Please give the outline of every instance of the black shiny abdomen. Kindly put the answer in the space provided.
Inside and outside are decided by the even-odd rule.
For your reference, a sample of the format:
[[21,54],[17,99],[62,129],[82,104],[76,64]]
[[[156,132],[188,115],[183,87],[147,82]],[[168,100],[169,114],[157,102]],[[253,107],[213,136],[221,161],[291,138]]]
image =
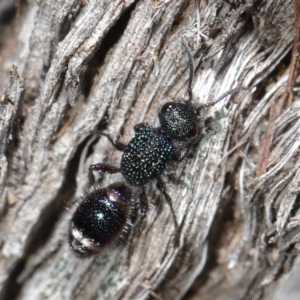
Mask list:
[[101,247],[109,245],[116,240],[122,231],[126,223],[128,216],[128,202],[131,196],[124,186],[115,184],[105,189],[96,188],[84,198],[82,202],[78,207],[71,220],[73,228],[74,228],[80,232],[84,238],[91,240],[97,247]]
[[175,149],[171,140],[154,128],[150,126],[146,126],[135,133],[135,137],[128,144],[122,156],[121,163],[121,172],[130,185],[135,186],[142,186],[144,185],[161,174],[174,153]]
[[80,228],[84,236],[88,238],[92,239],[96,241],[100,244],[105,245],[110,244],[111,240],[119,233],[126,222],[127,214],[123,212],[124,208],[123,204],[115,202],[111,202],[106,195],[90,195],[89,199],[87,199],[83,202],[74,215],[73,220],[74,225],[78,228]]

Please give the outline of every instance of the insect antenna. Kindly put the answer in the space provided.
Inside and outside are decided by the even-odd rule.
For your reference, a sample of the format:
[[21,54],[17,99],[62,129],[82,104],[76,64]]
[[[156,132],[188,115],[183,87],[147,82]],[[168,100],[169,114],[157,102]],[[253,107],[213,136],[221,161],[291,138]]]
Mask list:
[[189,58],[190,72],[189,80],[188,85],[188,94],[189,98],[188,101],[192,101],[193,99],[192,88],[192,84],[194,76],[194,62],[192,52],[190,48],[184,38],[182,38],[182,42],[187,52]]
[[203,104],[196,108],[196,112],[198,113],[203,109],[212,106],[216,104],[222,100],[226,97],[230,95],[240,91],[243,90],[249,90],[249,88],[243,87],[238,87],[226,92],[222,95],[215,101],[210,102]]

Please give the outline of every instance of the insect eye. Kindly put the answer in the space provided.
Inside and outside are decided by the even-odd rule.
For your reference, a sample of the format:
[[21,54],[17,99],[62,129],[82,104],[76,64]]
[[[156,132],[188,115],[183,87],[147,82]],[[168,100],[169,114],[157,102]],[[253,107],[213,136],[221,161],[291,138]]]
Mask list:
[[161,109],[161,113],[163,114],[167,112],[168,112],[174,108],[175,104],[176,103],[167,103],[163,105]]

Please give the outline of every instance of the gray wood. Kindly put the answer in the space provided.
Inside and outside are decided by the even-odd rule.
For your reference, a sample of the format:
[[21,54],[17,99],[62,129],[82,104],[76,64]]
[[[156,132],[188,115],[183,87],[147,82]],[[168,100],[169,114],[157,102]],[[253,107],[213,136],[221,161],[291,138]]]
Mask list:
[[[282,0],[250,1],[186,1],[146,0],[30,1],[20,2],[14,17],[9,22],[0,20],[0,88],[5,90],[1,96],[0,145],[1,165],[0,184],[2,213],[0,227],[0,299],[229,299],[267,299],[273,295],[283,276],[289,272],[298,253],[300,234],[298,200],[300,128],[299,117],[300,109],[299,90],[295,88],[294,103],[281,111],[274,124],[274,133],[266,170],[261,176],[254,175],[266,142],[263,135],[268,125],[270,108],[284,94],[288,79],[290,57],[294,34],[292,1]],[[177,166],[166,170],[178,180],[165,176],[181,230],[179,248],[174,247],[174,224],[168,204],[160,198],[155,186],[146,187],[151,207],[138,235],[137,223],[130,232],[134,235],[130,252],[128,237],[119,245],[106,250],[94,259],[78,260],[68,246],[68,223],[77,200],[88,186],[88,164],[103,162],[117,164],[121,156],[105,138],[98,139],[91,133],[96,129],[104,129],[117,139],[127,142],[132,138],[134,124],[145,122],[158,126],[157,114],[163,102],[186,98],[189,69],[187,54],[182,44],[183,37],[192,49],[196,68],[193,85],[194,101],[200,104],[212,101],[233,88],[243,86],[250,89],[229,96],[211,108],[203,110],[201,122],[213,116],[217,131],[208,133],[193,149],[190,156]],[[118,179],[115,175],[105,177],[104,186]],[[13,63],[16,67],[8,74]]]
[[9,76],[10,80],[9,85],[7,89],[1,92],[0,97],[0,116],[1,114],[0,123],[0,195],[1,199],[0,204],[0,213],[4,210],[7,197],[7,187],[6,187],[8,168],[8,160],[10,151],[12,147],[14,132],[14,128],[17,123],[18,114],[24,90],[24,80],[19,77],[16,66],[13,65]]

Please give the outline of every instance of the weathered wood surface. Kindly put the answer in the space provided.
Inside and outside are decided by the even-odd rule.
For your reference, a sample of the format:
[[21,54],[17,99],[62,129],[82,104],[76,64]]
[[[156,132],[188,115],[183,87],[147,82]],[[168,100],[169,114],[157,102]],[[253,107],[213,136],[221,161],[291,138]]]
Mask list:
[[[17,10],[8,21],[0,16],[0,65],[1,111],[7,110],[0,121],[1,163],[8,160],[8,167],[1,165],[0,184],[2,213],[1,217],[0,299],[159,299],[269,299],[285,274],[289,272],[298,253],[300,235],[299,200],[299,180],[300,112],[299,89],[294,88],[294,99],[290,106],[285,102],[291,70],[290,61],[295,32],[293,2],[284,0],[250,1],[188,1],[146,0],[30,1],[20,1]],[[81,261],[72,255],[67,242],[68,222],[74,202],[88,185],[87,172],[89,164],[104,161],[116,164],[121,158],[105,138],[97,139],[91,134],[94,129],[104,129],[114,137],[128,142],[133,135],[133,125],[143,121],[158,126],[157,113],[163,102],[187,97],[188,61],[181,39],[186,39],[192,50],[196,67],[193,89],[195,103],[205,103],[238,86],[248,87],[249,91],[235,94],[203,112],[203,121],[210,116],[215,118],[217,132],[207,134],[193,149],[189,158],[175,168],[175,181],[166,175],[167,184],[181,229],[180,247],[173,247],[174,227],[169,207],[150,185],[147,191],[152,205],[140,233],[134,235],[131,252],[126,242],[92,259]],[[115,176],[106,176],[104,184],[114,181]]]

